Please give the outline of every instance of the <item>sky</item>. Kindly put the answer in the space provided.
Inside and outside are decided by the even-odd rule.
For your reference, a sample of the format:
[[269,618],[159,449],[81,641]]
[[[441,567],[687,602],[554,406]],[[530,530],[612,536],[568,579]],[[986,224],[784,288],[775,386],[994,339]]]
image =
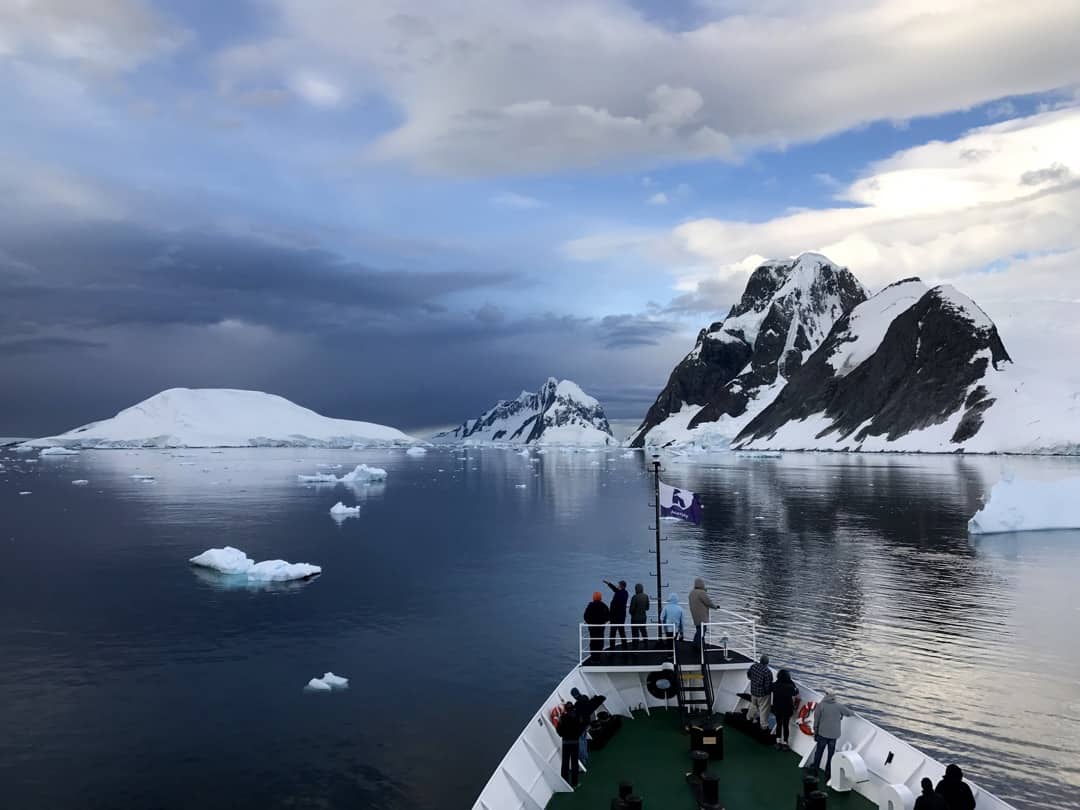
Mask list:
[[411,430],[456,423],[553,376],[576,380],[618,419],[640,418],[702,326],[723,318],[758,262],[815,250],[850,268],[872,291],[908,275],[957,286],[992,315],[1015,362],[1047,374],[1080,375],[1080,4],[1053,0],[838,0],[297,0],[0,0],[0,435],[42,435],[99,419],[167,387],[247,387],[280,394],[328,415],[380,422]]

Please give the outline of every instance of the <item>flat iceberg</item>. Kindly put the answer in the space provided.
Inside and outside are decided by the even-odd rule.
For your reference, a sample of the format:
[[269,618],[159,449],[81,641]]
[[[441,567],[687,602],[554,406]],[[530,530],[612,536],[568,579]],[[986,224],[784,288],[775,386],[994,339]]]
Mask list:
[[305,687],[305,691],[324,692],[328,692],[337,689],[344,689],[348,687],[348,679],[337,675],[331,672],[327,672],[320,678],[312,678]]
[[985,534],[1026,531],[1080,528],[1080,478],[1072,478],[1053,481],[1038,481],[1010,478],[1006,477],[995,484],[982,508],[970,519],[968,526],[970,534]]
[[360,515],[360,506],[346,506],[340,501],[330,508],[330,514],[336,517],[347,517]]
[[79,451],[74,449],[70,449],[66,447],[58,446],[44,447],[39,453],[39,456],[68,456],[79,455]]
[[300,482],[311,483],[331,483],[335,484],[339,482],[339,478],[331,473],[324,473],[318,472],[313,474],[298,474],[297,478]]
[[406,454],[413,457],[418,457],[423,456],[427,454],[427,450],[423,447],[417,446],[413,446],[406,450]]
[[85,486],[89,484],[89,481],[86,479],[74,479],[71,483],[76,486]]
[[289,563],[283,560],[269,560],[256,563],[240,550],[229,546],[222,548],[212,548],[190,559],[190,563],[197,566],[212,569],[229,576],[244,576],[248,581],[259,582],[279,582],[309,578],[321,573],[322,567],[306,563]]
[[156,478],[152,475],[142,474],[131,474],[129,477],[133,480],[143,482],[154,482]]

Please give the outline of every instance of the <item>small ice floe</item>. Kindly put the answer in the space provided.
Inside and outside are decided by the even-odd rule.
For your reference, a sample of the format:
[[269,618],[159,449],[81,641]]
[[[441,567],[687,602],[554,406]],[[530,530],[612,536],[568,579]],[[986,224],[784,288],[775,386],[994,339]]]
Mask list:
[[54,456],[66,456],[79,455],[79,451],[60,446],[45,447],[40,451],[39,456],[45,457]]
[[131,480],[143,482],[152,482],[156,481],[155,476],[146,474],[140,474],[136,473],[129,476]]
[[636,451],[630,450],[631,451],[624,452],[621,456],[622,458],[629,459],[635,458],[637,455]]
[[229,546],[222,548],[212,548],[190,559],[190,563],[196,566],[208,568],[229,576],[242,576],[253,582],[279,582],[308,579],[322,573],[322,567],[306,563],[289,563],[283,560],[269,560],[256,563],[240,550]]
[[517,455],[528,458],[531,455],[528,449],[526,448],[517,453]]
[[305,687],[305,691],[320,692],[328,692],[333,690],[344,689],[348,688],[348,679],[337,675],[331,672],[327,672],[320,678],[312,678]]
[[76,486],[85,486],[89,484],[89,481],[86,479],[74,479],[71,483]]
[[518,483],[520,484],[515,484],[515,488],[521,489],[525,489],[527,488],[527,484],[523,483]]
[[297,477],[300,482],[307,483],[331,483],[335,484],[340,481],[334,474],[318,472],[313,474],[298,474]]
[[32,492],[30,491],[20,491],[17,495],[23,496],[27,496],[32,494]]
[[735,453],[735,457],[741,459],[771,459],[782,458],[783,454],[780,452],[758,451],[741,451]]
[[342,503],[344,502],[339,501],[330,508],[330,514],[336,518],[342,518],[358,516],[360,512],[360,506],[347,506]]
[[365,464],[360,464],[352,471],[347,473],[338,480],[343,483],[350,484],[364,484],[385,481],[387,477],[387,471],[381,468],[371,467]]
[[423,447],[417,446],[411,446],[406,451],[406,455],[414,457],[419,457],[427,455],[427,449]]
[[33,446],[25,445],[19,445],[14,448],[16,453],[24,454],[33,452],[35,448]]

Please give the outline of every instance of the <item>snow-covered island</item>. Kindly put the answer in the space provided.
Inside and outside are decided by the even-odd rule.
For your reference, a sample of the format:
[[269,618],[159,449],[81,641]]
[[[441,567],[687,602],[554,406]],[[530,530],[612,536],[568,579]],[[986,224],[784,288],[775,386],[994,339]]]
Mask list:
[[114,417],[86,425],[58,435],[29,440],[21,448],[44,448],[42,455],[63,453],[64,449],[143,448],[300,447],[350,448],[356,446],[412,445],[417,440],[394,428],[374,423],[325,417],[277,395],[248,390],[172,388],[159,393],[118,413]]
[[503,443],[565,446],[605,446],[617,444],[600,403],[575,383],[550,377],[537,392],[522,391],[516,399],[501,401],[475,419],[469,419],[453,430],[438,434],[432,441],[471,444]]
[[851,272],[814,253],[793,259],[765,263],[752,274],[742,298],[725,320],[702,330],[694,349],[683,359],[630,441],[634,446],[691,450],[738,449],[753,451],[809,450],[946,453],[1080,454],[1080,388],[1015,365],[994,323],[976,303],[948,284],[931,287],[915,277],[896,282],[870,298]]

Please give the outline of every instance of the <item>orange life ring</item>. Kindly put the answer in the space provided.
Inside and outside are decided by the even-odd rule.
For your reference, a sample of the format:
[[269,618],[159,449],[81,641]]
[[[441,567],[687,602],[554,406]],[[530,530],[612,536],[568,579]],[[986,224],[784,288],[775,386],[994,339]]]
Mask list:
[[799,730],[804,734],[808,736],[813,736],[814,732],[811,723],[813,713],[816,707],[816,702],[809,701],[801,705],[797,720]]
[[550,712],[550,719],[554,727],[558,728],[559,723],[561,716],[564,714],[565,708],[560,704],[553,707]]

